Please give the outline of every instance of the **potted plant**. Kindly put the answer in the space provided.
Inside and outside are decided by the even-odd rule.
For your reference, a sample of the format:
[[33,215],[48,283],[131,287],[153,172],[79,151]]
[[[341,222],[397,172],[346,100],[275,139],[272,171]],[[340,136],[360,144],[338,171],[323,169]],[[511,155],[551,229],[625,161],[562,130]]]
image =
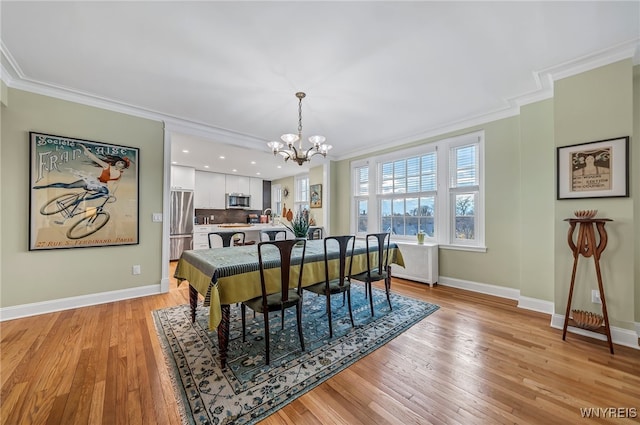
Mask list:
[[283,225],[293,233],[296,238],[307,238],[308,234],[309,226],[309,217],[307,209],[302,211],[297,211],[294,217],[289,224],[283,223]]

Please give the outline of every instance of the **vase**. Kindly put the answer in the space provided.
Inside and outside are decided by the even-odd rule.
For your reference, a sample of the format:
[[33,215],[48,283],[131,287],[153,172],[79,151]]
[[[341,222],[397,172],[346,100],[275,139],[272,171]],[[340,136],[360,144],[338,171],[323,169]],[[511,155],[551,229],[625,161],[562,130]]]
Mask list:
[[424,232],[419,232],[417,235],[417,240],[418,244],[424,244],[425,234]]

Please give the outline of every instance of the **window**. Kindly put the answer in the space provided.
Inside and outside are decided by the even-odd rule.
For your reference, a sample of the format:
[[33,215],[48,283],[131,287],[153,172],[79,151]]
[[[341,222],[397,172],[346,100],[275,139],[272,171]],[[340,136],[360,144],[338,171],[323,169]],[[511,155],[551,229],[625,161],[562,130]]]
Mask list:
[[444,245],[484,248],[482,213],[483,207],[481,175],[482,160],[483,131],[443,140],[352,164],[354,206],[352,220],[354,232],[362,234],[388,230],[396,240],[406,239],[415,241],[415,236],[420,230],[426,234],[426,239]]
[[479,189],[478,170],[478,147],[476,143],[471,145],[455,146],[450,149],[450,156],[451,164],[450,168],[449,191],[452,203],[451,210],[453,211],[451,228],[453,229],[451,240],[461,243],[475,240],[477,224],[476,206],[478,203]]
[[309,210],[309,179],[308,175],[295,176],[295,183],[294,206],[294,211]]
[[369,184],[369,170],[368,165],[357,167],[354,168],[355,188],[355,200],[356,222],[356,233],[367,233],[369,210],[368,206]]
[[433,238],[436,234],[434,229],[437,159],[435,151],[402,159],[382,162],[380,166],[381,172],[380,186],[378,191],[379,195],[381,218],[381,231],[391,231],[393,235],[414,236],[421,230],[429,237]]
[[278,216],[282,210],[283,206],[282,201],[282,187],[280,184],[272,185],[272,200],[271,204],[272,212],[272,216]]

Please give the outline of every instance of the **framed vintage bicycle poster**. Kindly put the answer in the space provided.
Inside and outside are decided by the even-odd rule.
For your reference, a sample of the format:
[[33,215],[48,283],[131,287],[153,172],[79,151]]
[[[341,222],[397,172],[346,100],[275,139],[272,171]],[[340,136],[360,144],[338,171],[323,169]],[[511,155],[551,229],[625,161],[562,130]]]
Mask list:
[[29,250],[44,250],[53,249],[139,244],[139,148],[30,132],[30,207]]
[[603,198],[610,197],[629,197],[629,137],[617,138],[559,147],[557,149],[557,199]]

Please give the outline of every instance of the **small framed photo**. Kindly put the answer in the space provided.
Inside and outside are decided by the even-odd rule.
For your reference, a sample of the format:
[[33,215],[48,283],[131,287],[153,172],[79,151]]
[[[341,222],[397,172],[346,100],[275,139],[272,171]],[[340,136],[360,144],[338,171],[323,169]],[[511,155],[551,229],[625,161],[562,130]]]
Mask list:
[[309,186],[310,190],[310,208],[321,208],[322,206],[322,185],[320,184],[314,184],[316,185],[311,185]]
[[139,244],[139,152],[138,148],[31,132],[30,137],[30,206],[29,251]]
[[628,156],[629,144],[629,137],[623,137],[567,146],[557,147],[557,200],[604,197],[629,197],[629,160]]

